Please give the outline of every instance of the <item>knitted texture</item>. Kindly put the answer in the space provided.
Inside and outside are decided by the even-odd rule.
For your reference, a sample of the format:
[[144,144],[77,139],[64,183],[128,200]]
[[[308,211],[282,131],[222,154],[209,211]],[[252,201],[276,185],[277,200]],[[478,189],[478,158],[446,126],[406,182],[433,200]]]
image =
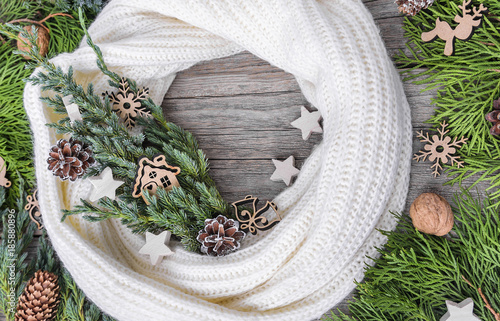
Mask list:
[[[310,320],[318,317],[342,300],[355,286],[353,280],[362,280],[366,256],[376,257],[375,246],[382,246],[386,239],[374,229],[393,229],[396,223],[389,211],[402,211],[408,188],[411,153],[411,128],[409,108],[398,75],[387,54],[371,15],[359,0],[312,1],[308,0],[111,0],[89,29],[94,41],[101,47],[108,67],[122,75],[136,80],[139,86],[148,87],[154,101],[159,104],[177,73],[200,61],[224,57],[246,50],[295,76],[306,99],[322,113],[324,127],[323,140],[314,150],[303,166],[296,182],[274,199],[284,219],[270,231],[248,236],[239,251],[224,257],[215,258],[185,251],[180,244],[173,244],[175,254],[167,258],[158,266],[151,266],[148,257],[138,253],[145,242],[143,235],[134,235],[117,221],[90,223],[79,217],[71,217],[61,224],[61,208],[69,208],[88,197],[91,187],[88,181],[61,182],[46,169],[46,152],[59,137],[44,125],[58,118],[40,102],[40,87],[26,85],[25,101],[35,140],[35,160],[40,205],[47,231],[59,256],[78,284],[102,310],[119,320],[204,320],[209,321],[234,320]],[[84,85],[93,81],[96,91],[111,90],[104,75],[97,70],[93,51],[84,43],[73,53],[60,55],[52,61],[64,69],[74,66],[76,79]],[[369,115],[360,122],[360,113]]]

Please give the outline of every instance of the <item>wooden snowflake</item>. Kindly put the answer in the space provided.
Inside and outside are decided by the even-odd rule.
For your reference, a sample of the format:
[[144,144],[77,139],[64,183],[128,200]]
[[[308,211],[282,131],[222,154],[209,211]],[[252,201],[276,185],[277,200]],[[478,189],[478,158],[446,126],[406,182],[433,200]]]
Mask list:
[[440,174],[439,170],[442,170],[442,164],[445,164],[449,162],[452,167],[455,163],[458,168],[463,167],[463,161],[459,161],[460,156],[453,156],[456,152],[457,148],[461,148],[463,144],[467,141],[467,138],[462,137],[459,141],[456,137],[452,141],[450,137],[445,135],[450,131],[446,129],[447,125],[444,121],[440,124],[441,128],[437,130],[440,135],[434,134],[431,139],[427,132],[424,136],[423,131],[417,132],[417,136],[421,142],[427,143],[424,147],[424,151],[419,151],[420,154],[415,154],[413,159],[417,161],[425,161],[428,156],[430,161],[435,163],[430,167],[434,170],[432,174],[436,177]]
[[112,108],[124,122],[125,126],[129,129],[133,128],[135,125],[137,117],[145,117],[150,115],[150,112],[147,107],[142,104],[142,100],[146,99],[149,93],[149,89],[143,88],[136,93],[131,90],[127,80],[125,78],[121,78],[118,94],[105,92],[113,106]]

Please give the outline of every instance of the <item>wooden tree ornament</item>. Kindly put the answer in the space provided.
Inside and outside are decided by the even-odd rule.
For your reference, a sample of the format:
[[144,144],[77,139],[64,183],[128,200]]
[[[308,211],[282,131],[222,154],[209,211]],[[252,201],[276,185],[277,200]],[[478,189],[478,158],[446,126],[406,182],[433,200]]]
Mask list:
[[149,204],[143,194],[143,190],[147,191],[151,194],[156,195],[157,188],[162,188],[168,191],[172,189],[175,186],[180,187],[179,183],[176,177],[182,170],[178,167],[170,166],[166,161],[164,155],[158,155],[151,160],[144,156],[139,158],[132,196],[137,198],[142,196],[146,203]]
[[2,157],[0,157],[0,186],[2,186],[8,188],[10,187],[12,183],[6,177],[7,164],[6,163]]
[[447,57],[454,53],[454,42],[455,38],[462,40],[468,40],[472,36],[474,28],[478,27],[481,23],[482,19],[474,20],[475,18],[482,17],[482,12],[488,9],[481,4],[480,4],[479,8],[473,7],[472,12],[473,10],[474,15],[470,15],[471,9],[466,8],[471,2],[471,0],[463,0],[463,4],[458,6],[462,11],[462,16],[456,15],[454,19],[459,25],[454,29],[446,22],[440,21],[439,16],[436,20],[435,27],[432,31],[422,33],[421,38],[424,42],[432,41],[438,37],[446,42],[444,53]]
[[[257,209],[259,199],[248,194],[245,199],[234,202],[232,205],[234,207],[235,213],[237,220],[241,223],[240,228],[243,231],[252,233],[253,235],[257,234],[258,230],[264,231],[272,228],[281,221],[281,217],[278,212],[277,207],[274,202],[267,201],[263,208]],[[270,209],[273,210],[278,218],[270,221],[262,215]],[[253,208],[253,213],[245,209],[240,211],[238,207],[251,203]]]

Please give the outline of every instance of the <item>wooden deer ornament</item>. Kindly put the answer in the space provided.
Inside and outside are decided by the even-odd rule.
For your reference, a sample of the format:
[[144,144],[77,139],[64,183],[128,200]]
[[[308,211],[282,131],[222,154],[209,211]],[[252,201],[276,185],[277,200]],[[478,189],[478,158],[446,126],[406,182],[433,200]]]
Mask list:
[[463,4],[458,6],[462,11],[462,16],[456,15],[454,19],[459,25],[454,29],[446,22],[440,21],[439,16],[436,20],[435,28],[431,31],[422,33],[421,38],[424,42],[432,41],[437,37],[447,42],[443,53],[447,56],[453,55],[454,50],[454,42],[455,38],[462,40],[467,40],[471,37],[474,28],[478,27],[481,23],[481,19],[473,20],[482,16],[482,12],[487,11],[487,8],[480,4],[479,8],[473,7],[472,10],[475,15],[470,15],[471,9],[466,9],[472,0],[463,0]]

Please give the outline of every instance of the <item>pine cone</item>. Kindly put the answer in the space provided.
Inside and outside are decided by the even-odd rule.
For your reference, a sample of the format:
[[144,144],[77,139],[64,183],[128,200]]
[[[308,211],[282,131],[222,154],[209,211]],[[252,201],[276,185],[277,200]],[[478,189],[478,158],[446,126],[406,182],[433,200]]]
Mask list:
[[91,147],[81,142],[70,138],[70,140],[60,139],[57,144],[51,147],[47,163],[49,164],[48,169],[52,171],[55,176],[59,176],[63,180],[69,179],[73,181],[83,176],[88,168],[96,162],[93,157]]
[[498,99],[493,101],[493,111],[487,114],[486,115],[485,119],[493,124],[493,125],[490,130],[491,135],[500,135],[500,98]]
[[396,0],[395,2],[398,6],[399,12],[412,16],[416,15],[421,10],[425,9],[432,5],[434,1],[435,0]]
[[205,228],[199,232],[197,239],[202,245],[201,248],[201,252],[213,256],[223,256],[239,249],[241,240],[246,236],[245,232],[239,230],[239,222],[232,219],[228,219],[224,216],[220,215],[213,219],[209,219],[205,220]]
[[35,274],[28,282],[23,292],[19,298],[17,309],[15,316],[15,321],[51,321],[56,315],[57,309],[59,302],[59,293],[58,278],[55,274],[45,271],[38,270]]

